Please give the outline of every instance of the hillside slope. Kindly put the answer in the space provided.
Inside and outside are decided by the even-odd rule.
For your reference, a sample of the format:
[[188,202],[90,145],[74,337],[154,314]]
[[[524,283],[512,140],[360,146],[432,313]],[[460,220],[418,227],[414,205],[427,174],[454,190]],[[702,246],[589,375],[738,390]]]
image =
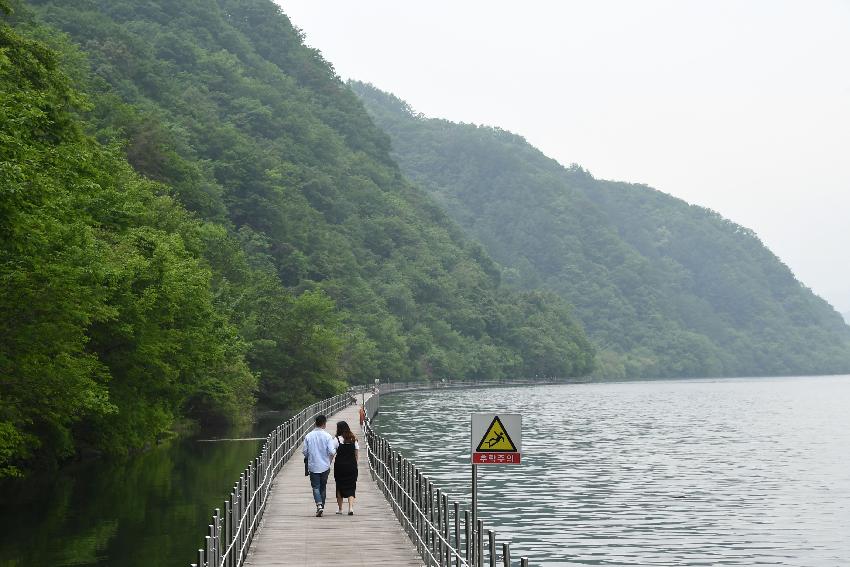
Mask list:
[[389,153],[389,141],[319,53],[307,48],[280,9],[269,0],[122,1],[118,0],[0,1],[0,219],[0,447],[0,477],[18,474],[84,453],[128,453],[154,444],[187,422],[230,424],[249,421],[255,405],[287,409],[374,380],[414,380],[586,375],[593,367],[595,352],[564,301],[549,292],[506,290],[494,263],[421,190],[405,180]]
[[[88,78],[79,79],[96,97],[95,118],[101,138],[125,137],[129,162],[142,174],[174,187],[178,199],[201,217],[225,224],[253,259],[273,267],[282,284],[294,292],[321,291],[333,300],[344,322],[339,369],[352,382],[535,373],[567,375],[586,373],[592,364],[593,352],[563,303],[538,294],[507,294],[500,288],[498,270],[479,246],[471,242],[425,193],[406,181],[389,155],[389,141],[319,53],[304,46],[301,35],[270,0],[195,0],[188,2],[109,0],[34,1],[40,19],[64,31],[87,59]],[[274,351],[287,348],[266,333],[281,321],[264,321],[261,312],[245,332],[254,347],[251,359],[261,378],[260,398],[272,402],[286,398],[291,387],[280,375],[296,371],[314,381],[309,361],[300,367]],[[546,361],[530,355],[520,328],[553,346]]]
[[850,371],[850,331],[836,311],[795,279],[792,273],[750,231],[705,208],[692,205],[642,185],[597,180],[578,166],[564,168],[519,137],[504,130],[427,118],[412,111],[406,103],[365,83],[350,82],[377,122],[392,138],[393,154],[408,177],[431,193],[446,211],[504,267],[504,278],[518,288],[551,290],[575,306],[576,312],[600,350],[600,374],[613,377],[704,376],[833,373]]

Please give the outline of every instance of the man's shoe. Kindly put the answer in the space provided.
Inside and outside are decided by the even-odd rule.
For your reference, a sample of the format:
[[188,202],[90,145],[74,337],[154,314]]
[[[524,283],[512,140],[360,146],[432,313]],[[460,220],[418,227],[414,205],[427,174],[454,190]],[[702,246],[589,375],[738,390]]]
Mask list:
[[322,517],[323,513],[323,508],[321,507],[317,507],[316,513],[316,517]]

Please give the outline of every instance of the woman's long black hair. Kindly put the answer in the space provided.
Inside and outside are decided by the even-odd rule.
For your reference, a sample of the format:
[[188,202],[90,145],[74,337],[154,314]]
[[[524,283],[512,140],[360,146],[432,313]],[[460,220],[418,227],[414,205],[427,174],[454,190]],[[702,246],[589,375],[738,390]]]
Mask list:
[[343,437],[345,443],[354,443],[357,439],[351,430],[347,422],[343,421],[338,421],[336,428],[336,437]]

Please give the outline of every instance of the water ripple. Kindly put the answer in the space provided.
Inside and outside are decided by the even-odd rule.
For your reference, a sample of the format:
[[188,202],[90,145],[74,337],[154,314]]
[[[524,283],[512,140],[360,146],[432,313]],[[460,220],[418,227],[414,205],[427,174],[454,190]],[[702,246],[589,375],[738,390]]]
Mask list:
[[480,517],[512,541],[513,554],[529,555],[534,565],[700,566],[704,565],[828,567],[850,565],[850,377],[807,377],[803,378],[669,381],[424,392],[384,397],[378,425],[395,447],[411,458],[453,499],[466,503],[470,500],[469,413],[484,411],[523,413],[523,466],[482,468],[480,480]]

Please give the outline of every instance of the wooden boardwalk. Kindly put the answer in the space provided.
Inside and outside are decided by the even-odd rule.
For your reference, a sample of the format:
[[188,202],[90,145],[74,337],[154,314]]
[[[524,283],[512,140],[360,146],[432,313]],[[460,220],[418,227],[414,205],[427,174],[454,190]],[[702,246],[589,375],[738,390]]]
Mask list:
[[[328,431],[333,435],[337,421],[344,420],[348,422],[361,444],[359,455],[359,474],[354,516],[336,515],[335,485],[332,471],[328,479],[325,515],[320,518],[315,517],[315,507],[308,477],[304,476],[300,447],[276,478],[262,522],[253,542],[245,565],[255,567],[301,566],[306,567],[370,567],[380,564],[395,567],[420,566],[424,564],[381,493],[369,474],[366,453],[358,423],[358,406],[351,406],[328,418]],[[343,511],[347,513],[347,502],[343,502]]]

